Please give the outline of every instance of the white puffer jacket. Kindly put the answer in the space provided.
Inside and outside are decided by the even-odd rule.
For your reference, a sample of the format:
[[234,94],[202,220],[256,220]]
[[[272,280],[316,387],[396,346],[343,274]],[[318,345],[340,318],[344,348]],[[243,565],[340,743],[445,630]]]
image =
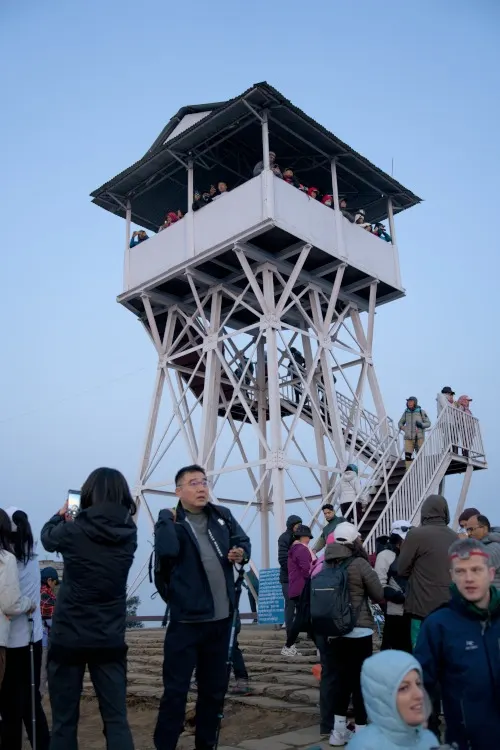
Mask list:
[[15,556],[9,552],[5,551],[0,552],[0,647],[7,647],[10,627],[10,617],[17,616],[28,612],[32,608],[33,604],[29,597],[21,595],[17,562]]

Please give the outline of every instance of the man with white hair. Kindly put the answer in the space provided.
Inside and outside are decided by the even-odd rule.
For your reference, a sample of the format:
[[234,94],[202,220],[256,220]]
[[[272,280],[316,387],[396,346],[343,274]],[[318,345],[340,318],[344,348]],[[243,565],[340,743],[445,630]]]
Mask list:
[[392,524],[388,547],[377,554],[375,565],[375,570],[384,589],[384,595],[387,605],[381,650],[396,649],[412,653],[410,630],[410,619],[404,612],[404,608],[406,585],[406,579],[398,575],[397,564],[401,547],[411,526],[407,520],[397,520]]
[[[269,153],[270,170],[271,169],[275,175],[281,178],[282,174],[280,167],[276,163],[276,156],[275,152],[271,151]],[[263,172],[264,168],[264,163],[262,159],[255,166],[253,172],[253,177],[257,176]]]

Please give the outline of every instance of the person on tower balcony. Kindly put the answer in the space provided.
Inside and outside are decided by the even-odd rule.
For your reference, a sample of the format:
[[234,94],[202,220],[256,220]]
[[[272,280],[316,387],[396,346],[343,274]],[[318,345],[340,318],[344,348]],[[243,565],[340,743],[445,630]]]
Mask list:
[[339,200],[339,207],[343,216],[347,219],[352,223],[355,223],[355,218],[352,213],[350,213],[347,209],[347,203],[345,197],[341,196]]
[[302,191],[306,191],[306,189],[295,176],[293,170],[290,168],[286,168],[283,172],[283,177],[284,181]]
[[317,200],[319,197],[319,192],[318,188],[314,187],[309,187],[307,190],[307,194],[310,199]]
[[199,190],[196,189],[193,196],[194,200],[192,205],[193,211],[196,211],[203,207],[212,201],[209,193],[205,191],[202,195]]
[[134,231],[130,240],[129,247],[132,248],[148,239],[149,238],[147,234],[143,229],[138,231]]
[[424,441],[424,431],[430,428],[431,423],[427,414],[419,405],[416,397],[412,396],[407,399],[406,405],[406,409],[401,418],[398,425],[400,430],[404,431],[405,455],[406,469],[409,469],[412,463],[414,454],[418,453],[422,446]]
[[212,200],[216,200],[223,196],[227,195],[228,191],[228,187],[226,182],[222,181],[219,181],[217,187],[218,192],[212,198]]
[[454,405],[454,397],[455,393],[450,386],[446,386],[442,388],[441,392],[437,394],[436,398],[437,404],[437,413],[438,417],[443,409]]
[[364,209],[359,209],[355,216],[355,223],[367,231],[371,233],[372,227],[370,223],[366,221]]
[[[475,433],[475,426],[471,420],[463,420],[459,430],[462,444],[462,456],[469,458],[469,448],[473,444]],[[472,413],[470,409],[470,402],[474,399],[462,394],[454,404],[457,409],[472,417]]]
[[[270,168],[273,173],[281,179],[283,175],[279,166],[276,162],[276,156],[275,152],[271,151],[269,153]],[[263,172],[264,168],[264,163],[261,159],[255,166],[253,172],[253,177],[257,176]]]
[[379,237],[389,243],[393,241],[390,235],[386,230],[385,226],[380,222],[375,222],[372,228],[372,232],[374,235]]

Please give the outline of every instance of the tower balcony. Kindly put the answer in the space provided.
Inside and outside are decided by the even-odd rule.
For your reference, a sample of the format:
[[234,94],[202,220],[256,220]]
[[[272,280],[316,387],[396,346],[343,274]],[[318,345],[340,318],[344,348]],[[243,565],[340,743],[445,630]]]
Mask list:
[[268,169],[195,212],[189,211],[184,218],[138,245],[125,251],[124,293],[118,299],[129,307],[142,293],[160,288],[175,297],[187,268],[208,272],[213,279],[223,282],[233,268],[224,264],[224,254],[236,244],[256,249],[253,260],[267,260],[285,263],[300,251],[305,243],[312,245],[304,270],[321,285],[332,284],[337,266],[346,263],[342,293],[362,309],[368,305],[370,283],[378,282],[377,305],[404,295],[400,274],[397,246],[374,235],[346,219],[340,211],[324,205],[276,176]]

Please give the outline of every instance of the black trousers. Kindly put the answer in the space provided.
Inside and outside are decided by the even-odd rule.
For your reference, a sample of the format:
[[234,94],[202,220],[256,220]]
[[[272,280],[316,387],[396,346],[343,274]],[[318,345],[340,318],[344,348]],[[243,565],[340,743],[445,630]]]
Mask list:
[[175,750],[180,735],[183,729],[187,696],[193,672],[196,668],[197,692],[195,744],[196,750],[210,750],[215,744],[219,719],[222,713],[228,682],[227,662],[231,622],[228,618],[220,621],[200,623],[188,623],[170,622],[166,633],[164,645],[163,679],[164,691],[160,704],[158,718],[154,734],[154,742],[157,750]]
[[[126,697],[126,660],[125,656],[119,660],[108,662],[88,662],[88,668],[96,694],[103,725],[103,732],[106,739],[106,749],[134,750],[132,735],[127,720]],[[78,750],[77,734],[80,700],[85,669],[85,662],[75,664],[58,662],[50,659],[50,651],[47,672],[53,724],[50,750]]]
[[[23,647],[6,649],[6,663],[4,679],[0,693],[0,713],[2,717],[0,724],[0,746],[5,750],[22,750],[22,730],[23,722],[31,745],[33,737],[30,646]],[[40,682],[42,655],[42,640],[34,643],[35,695],[36,742],[37,750],[48,750],[50,742],[50,736],[46,717],[41,703]]]
[[345,717],[352,697],[356,724],[366,725],[367,717],[360,684],[361,670],[364,660],[373,654],[372,636],[358,638],[338,638],[328,641],[323,637],[317,638],[322,670],[320,685],[320,725],[321,733],[329,733],[334,727],[334,715]]
[[381,650],[385,650],[392,649],[404,651],[411,654],[413,650],[411,640],[411,619],[408,615],[404,614],[400,616],[396,615],[386,615],[385,618]]
[[295,602],[288,597],[288,589],[289,585],[287,581],[286,583],[281,583],[284,600],[285,614],[285,623],[287,638],[290,636],[292,629],[294,619],[295,609]]

